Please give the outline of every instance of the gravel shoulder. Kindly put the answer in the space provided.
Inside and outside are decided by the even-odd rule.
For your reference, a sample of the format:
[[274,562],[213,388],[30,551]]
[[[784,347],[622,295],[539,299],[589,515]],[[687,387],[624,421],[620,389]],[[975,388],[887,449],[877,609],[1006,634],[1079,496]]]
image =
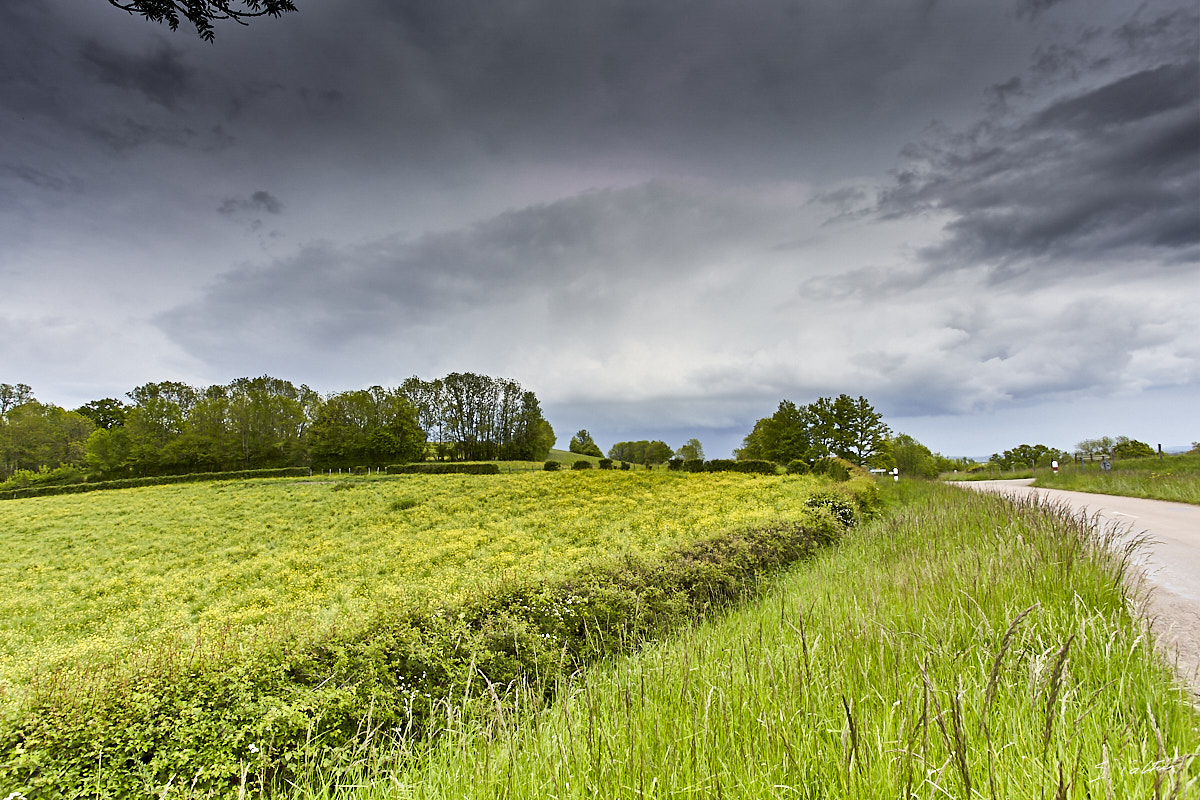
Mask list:
[[1148,617],[1158,646],[1191,690],[1195,700],[1200,701],[1200,506],[1154,500],[1030,487],[1031,479],[1002,481],[959,482],[952,484],[978,491],[990,491],[1017,497],[1035,496],[1068,503],[1074,510],[1097,516],[1101,524],[1117,526],[1123,538],[1146,534],[1148,543],[1138,552],[1135,562],[1145,582],[1142,613]]

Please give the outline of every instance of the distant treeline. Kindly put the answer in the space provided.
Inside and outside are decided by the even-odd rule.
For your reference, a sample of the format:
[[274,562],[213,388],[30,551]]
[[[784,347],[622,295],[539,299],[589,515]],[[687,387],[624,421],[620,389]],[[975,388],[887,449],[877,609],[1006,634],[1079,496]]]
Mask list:
[[378,386],[323,396],[309,387],[273,377],[241,378],[223,386],[195,387],[179,382],[147,383],[128,392],[126,401],[110,398],[92,401],[72,411],[36,401],[29,386],[0,384],[0,478],[13,485],[190,473],[305,466],[318,469],[363,466],[379,467],[434,458],[441,460],[544,460],[555,441],[554,431],[542,415],[537,397],[514,380],[463,373],[454,373],[430,382],[414,376],[392,390]]

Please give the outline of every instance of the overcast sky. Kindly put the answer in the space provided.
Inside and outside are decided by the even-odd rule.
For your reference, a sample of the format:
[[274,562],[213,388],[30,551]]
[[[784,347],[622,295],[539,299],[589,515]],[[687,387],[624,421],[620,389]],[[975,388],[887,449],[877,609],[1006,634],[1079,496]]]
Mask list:
[[4,0],[0,5],[0,382],[30,384],[41,401],[69,407],[165,379],[204,385],[267,374],[329,392],[463,371],[513,378],[537,393],[563,447],[584,426],[604,449],[622,439],[702,440],[709,457],[724,456],[784,398],[800,403],[842,393],[867,396],[891,426],[946,454],[981,456],[1026,442],[1069,448],[1083,438],[1123,435],[1170,447],[1200,440],[1200,24],[1195,0],[795,0],[296,0],[298,13],[217,28],[215,43],[125,14],[102,0]]

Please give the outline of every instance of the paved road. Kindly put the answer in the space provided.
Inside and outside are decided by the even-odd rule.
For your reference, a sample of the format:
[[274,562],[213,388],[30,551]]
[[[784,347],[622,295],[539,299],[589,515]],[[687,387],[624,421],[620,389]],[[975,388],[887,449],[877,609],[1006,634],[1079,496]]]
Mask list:
[[1144,570],[1150,589],[1146,612],[1149,616],[1160,645],[1181,676],[1189,683],[1194,694],[1200,699],[1200,505],[1029,487],[1032,479],[1018,480],[966,482],[955,484],[977,490],[993,491],[1020,497],[1032,494],[1067,502],[1075,509],[1099,515],[1105,524],[1113,523],[1120,525],[1125,535],[1148,534],[1151,543],[1139,554],[1138,563]]

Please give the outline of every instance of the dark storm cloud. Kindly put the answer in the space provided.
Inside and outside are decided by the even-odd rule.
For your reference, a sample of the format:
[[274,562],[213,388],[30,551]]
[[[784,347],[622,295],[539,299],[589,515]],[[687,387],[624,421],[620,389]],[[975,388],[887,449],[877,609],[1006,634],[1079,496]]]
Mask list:
[[85,69],[99,82],[140,93],[151,102],[172,110],[177,108],[179,100],[188,94],[193,84],[192,71],[183,64],[180,51],[163,42],[151,53],[136,55],[112,48],[94,39],[84,43],[81,54]]
[[1040,264],[1039,276],[1050,270],[1095,269],[1097,264],[1120,264],[1122,259],[1152,254],[1166,264],[1191,262],[1200,256],[1200,227],[1197,223],[1200,187],[1200,64],[1193,59],[1126,74],[1079,95],[1062,97],[1016,121],[997,116],[961,134],[944,130],[905,151],[909,162],[880,202],[886,215],[903,216],[934,211],[953,215],[942,242],[924,251],[925,258],[939,268],[957,268],[977,264],[991,265],[999,276]]

